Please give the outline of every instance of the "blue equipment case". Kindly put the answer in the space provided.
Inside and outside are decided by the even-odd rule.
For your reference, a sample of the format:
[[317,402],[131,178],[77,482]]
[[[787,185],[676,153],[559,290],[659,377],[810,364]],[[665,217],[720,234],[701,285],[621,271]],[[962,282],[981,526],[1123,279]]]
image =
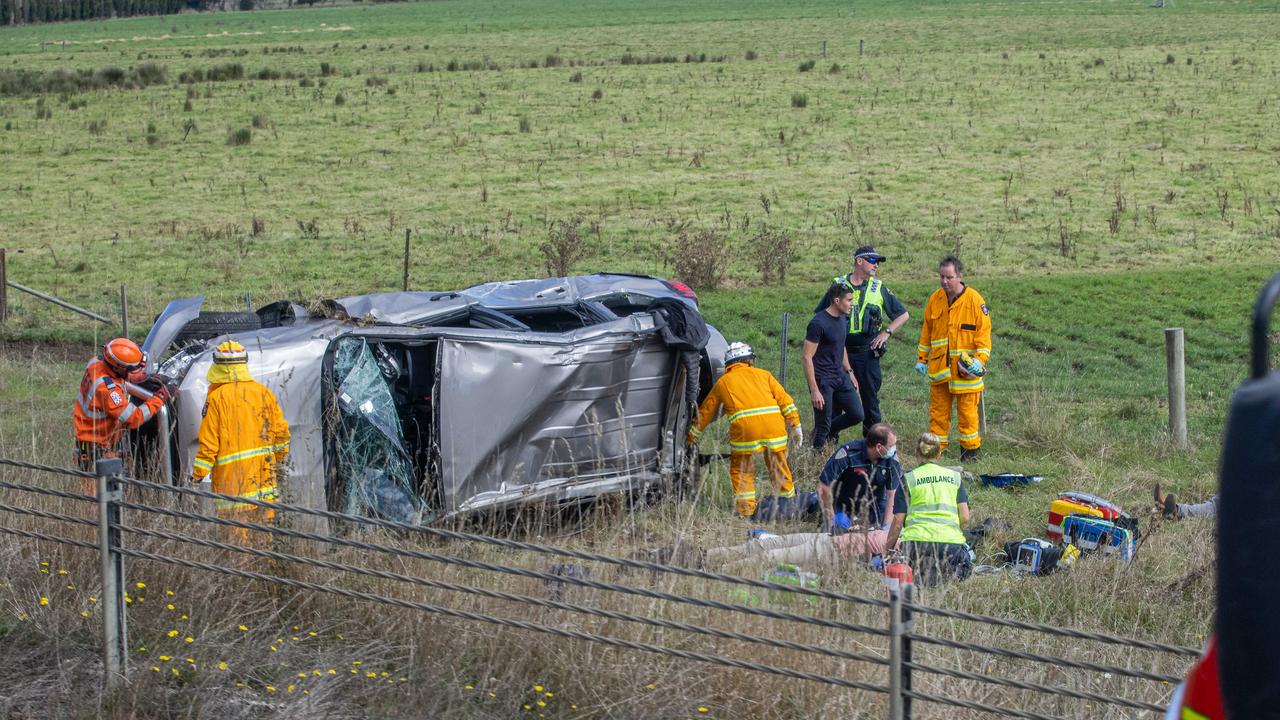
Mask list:
[[1072,514],[1063,519],[1063,542],[1073,544],[1082,552],[1100,552],[1105,555],[1115,555],[1127,561],[1132,559],[1136,548],[1134,535],[1129,529],[1121,527],[1110,521],[1088,515]]

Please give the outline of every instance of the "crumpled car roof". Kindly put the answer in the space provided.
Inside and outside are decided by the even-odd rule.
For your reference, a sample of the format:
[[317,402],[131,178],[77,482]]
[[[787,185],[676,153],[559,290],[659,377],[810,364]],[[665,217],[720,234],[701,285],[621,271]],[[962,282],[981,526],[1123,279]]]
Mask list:
[[363,320],[389,324],[429,325],[432,317],[449,315],[471,305],[479,305],[492,309],[552,306],[581,301],[590,301],[617,295],[631,295],[644,299],[659,297],[678,297],[697,308],[693,300],[677,293],[662,280],[651,276],[608,273],[594,275],[490,282],[455,291],[415,291],[382,293],[352,296],[328,301],[327,309],[340,319]]

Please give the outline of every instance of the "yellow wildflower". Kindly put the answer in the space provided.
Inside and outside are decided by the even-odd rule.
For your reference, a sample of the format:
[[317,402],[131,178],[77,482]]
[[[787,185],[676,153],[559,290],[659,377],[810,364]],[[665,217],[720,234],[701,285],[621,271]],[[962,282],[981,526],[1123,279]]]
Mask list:
[[223,661],[218,664],[218,669],[224,671],[228,669],[228,664],[224,661]]
[[40,606],[46,606],[50,603],[49,602],[48,598],[42,596],[39,601]]

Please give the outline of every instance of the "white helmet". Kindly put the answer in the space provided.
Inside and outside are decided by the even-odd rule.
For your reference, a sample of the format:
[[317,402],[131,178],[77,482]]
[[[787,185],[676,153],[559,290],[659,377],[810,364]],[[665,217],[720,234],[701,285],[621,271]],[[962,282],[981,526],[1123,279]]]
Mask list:
[[746,360],[754,358],[754,353],[751,347],[745,343],[741,342],[734,342],[729,345],[724,357],[724,363],[726,366],[732,363]]

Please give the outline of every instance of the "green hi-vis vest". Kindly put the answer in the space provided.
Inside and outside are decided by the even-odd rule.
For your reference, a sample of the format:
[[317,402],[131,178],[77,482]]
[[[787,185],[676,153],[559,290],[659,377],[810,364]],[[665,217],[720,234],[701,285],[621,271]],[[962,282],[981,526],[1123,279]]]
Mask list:
[[[856,306],[853,310],[850,317],[850,335],[861,334],[869,325],[866,320],[867,308],[873,306],[879,308],[879,314],[883,321],[885,313],[883,289],[883,283],[875,278],[870,278],[860,295]],[[847,285],[851,285],[849,276],[845,276],[844,281]]]
[[901,538],[903,542],[931,542],[961,544],[967,542],[960,526],[957,500],[962,477],[959,472],[927,462],[905,475],[904,481],[908,494],[909,508]]

